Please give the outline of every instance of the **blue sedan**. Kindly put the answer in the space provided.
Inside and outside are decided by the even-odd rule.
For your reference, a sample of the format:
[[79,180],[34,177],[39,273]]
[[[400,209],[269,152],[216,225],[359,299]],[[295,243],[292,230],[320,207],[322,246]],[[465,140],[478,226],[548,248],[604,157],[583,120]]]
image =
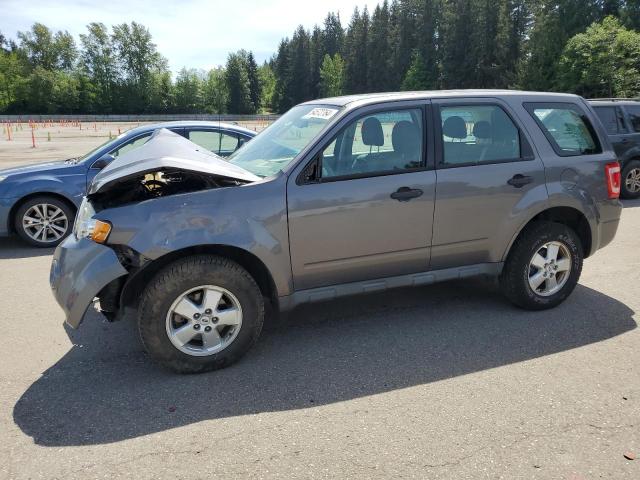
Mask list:
[[76,211],[94,176],[114,159],[144,144],[157,128],[166,128],[185,137],[204,148],[223,157],[228,156],[257,134],[253,131],[231,124],[215,122],[172,122],[143,126],[133,129],[102,145],[82,157],[67,160],[0,170],[0,237],[15,233],[31,245],[39,247],[54,247],[71,233]]

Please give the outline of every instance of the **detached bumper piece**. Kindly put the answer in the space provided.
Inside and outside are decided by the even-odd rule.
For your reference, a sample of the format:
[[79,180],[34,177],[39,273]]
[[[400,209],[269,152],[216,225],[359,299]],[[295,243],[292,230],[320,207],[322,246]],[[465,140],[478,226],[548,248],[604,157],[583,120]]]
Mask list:
[[127,270],[121,265],[115,252],[110,248],[86,239],[77,240],[73,234],[56,248],[50,272],[50,284],[56,300],[65,312],[67,322],[72,328],[77,328],[80,324],[88,307],[92,304],[94,299],[103,288],[118,278],[128,275]]

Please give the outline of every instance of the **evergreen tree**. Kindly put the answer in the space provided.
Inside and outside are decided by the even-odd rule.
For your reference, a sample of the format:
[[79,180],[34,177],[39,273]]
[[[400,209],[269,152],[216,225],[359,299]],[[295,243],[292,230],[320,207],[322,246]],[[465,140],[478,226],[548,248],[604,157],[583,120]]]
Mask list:
[[258,67],[252,52],[250,51],[246,56],[246,65],[249,84],[251,102],[253,106],[253,112],[255,113],[260,108],[262,92],[262,87],[259,76]]
[[368,91],[367,72],[367,50],[369,23],[369,19],[368,10],[365,8],[361,15],[359,10],[356,6],[345,40],[345,89],[346,93],[360,93]]
[[475,37],[473,0],[450,0],[443,5],[441,59],[442,83],[443,88],[470,88],[476,84],[477,70],[477,61],[476,57],[477,51],[473,48]]
[[228,93],[227,110],[229,113],[242,114],[247,114],[255,112],[255,107],[251,101],[250,85],[245,60],[242,53],[233,53],[228,55],[225,77]]
[[387,0],[383,0],[382,6],[378,5],[374,10],[371,20],[370,28],[368,34],[368,43],[366,52],[368,56],[367,61],[367,91],[376,92],[387,91],[393,89],[393,80],[391,74],[392,67],[391,62],[390,27],[389,23],[390,19],[390,14]]
[[341,23],[339,15],[332,12],[327,15],[327,16],[324,22],[324,27],[322,34],[323,51],[331,56],[342,52],[344,41],[344,30]]
[[290,93],[292,104],[296,104],[313,98],[311,89],[310,66],[310,40],[309,33],[300,25],[295,32],[289,45],[291,58],[288,89]]
[[320,94],[320,71],[325,54],[322,30],[316,25],[310,38],[310,44],[309,48],[310,54],[310,70],[309,74],[310,78],[310,92],[311,98],[317,98]]

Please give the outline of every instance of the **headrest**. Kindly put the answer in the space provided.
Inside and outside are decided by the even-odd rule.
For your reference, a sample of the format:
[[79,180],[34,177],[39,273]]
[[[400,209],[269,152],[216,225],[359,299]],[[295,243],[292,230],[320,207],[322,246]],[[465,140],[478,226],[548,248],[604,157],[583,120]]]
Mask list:
[[484,139],[492,139],[492,131],[491,124],[487,121],[479,121],[474,124],[473,131],[473,136],[477,138]]
[[361,129],[362,140],[365,145],[370,146],[384,146],[384,136],[382,127],[380,121],[375,117],[369,117],[364,120]]
[[511,120],[501,108],[496,108],[492,113],[491,118],[493,127],[492,130],[492,136],[494,141],[501,142],[511,142],[518,137],[518,131]]
[[443,131],[444,135],[451,138],[462,139],[466,138],[467,136],[466,124],[463,118],[459,116],[453,116],[446,119],[443,124]]
[[414,157],[413,160],[419,160],[420,154],[420,148],[422,136],[418,128],[414,123],[407,121],[400,121],[394,125],[392,132],[392,143],[394,151],[400,153]]

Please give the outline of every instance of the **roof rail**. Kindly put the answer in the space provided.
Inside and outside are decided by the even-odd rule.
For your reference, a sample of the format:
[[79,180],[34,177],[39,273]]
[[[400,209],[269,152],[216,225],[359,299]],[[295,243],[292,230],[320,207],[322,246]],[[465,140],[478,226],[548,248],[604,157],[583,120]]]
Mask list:
[[614,101],[612,102],[619,101],[640,101],[640,97],[635,97],[637,98],[596,98],[586,99],[589,101]]

